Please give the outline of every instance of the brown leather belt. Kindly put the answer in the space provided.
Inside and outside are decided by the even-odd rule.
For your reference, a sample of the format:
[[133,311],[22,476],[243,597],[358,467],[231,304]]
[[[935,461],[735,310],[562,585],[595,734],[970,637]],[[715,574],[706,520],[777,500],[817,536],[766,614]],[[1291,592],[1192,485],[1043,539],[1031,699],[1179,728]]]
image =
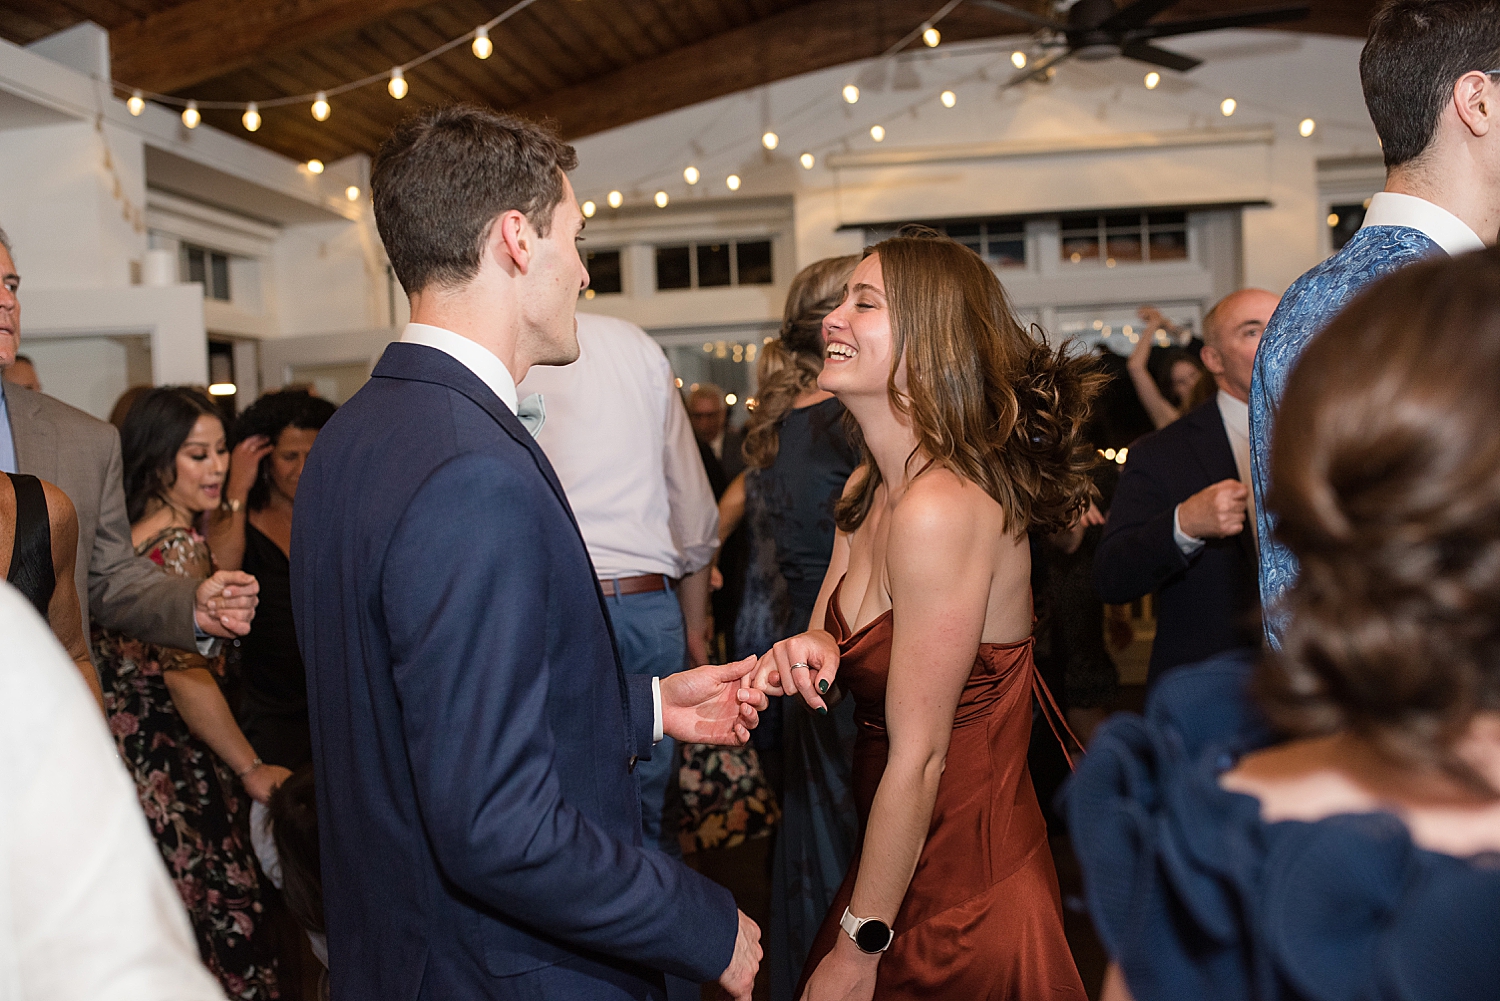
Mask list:
[[643,593],[664,591],[668,589],[667,578],[660,574],[650,574],[614,579],[600,579],[599,584],[605,596],[622,596]]

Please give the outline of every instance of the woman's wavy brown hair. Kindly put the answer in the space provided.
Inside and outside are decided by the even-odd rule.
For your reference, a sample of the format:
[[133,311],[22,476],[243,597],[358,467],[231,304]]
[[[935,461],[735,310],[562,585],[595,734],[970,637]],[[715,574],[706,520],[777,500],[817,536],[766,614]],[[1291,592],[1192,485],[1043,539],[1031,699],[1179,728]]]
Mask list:
[[858,255],[823,259],[805,268],[793,279],[784,307],[784,316],[778,339],[765,347],[776,346],[784,355],[772,371],[761,371],[758,380],[757,403],[747,422],[742,454],[749,465],[763,469],[772,465],[778,452],[780,424],[798,396],[814,388],[823,363],[822,319],[842,301],[847,279],[859,261]]
[[1412,265],[1368,288],[1310,343],[1290,378],[1276,421],[1269,506],[1279,519],[1277,534],[1301,562],[1300,576],[1284,600],[1290,617],[1281,653],[1265,661],[1257,677],[1258,694],[1274,722],[1296,737],[1351,731],[1398,764],[1438,768],[1480,794],[1498,794],[1452,750],[1479,712],[1500,711],[1500,249]]
[[[1052,349],[1021,326],[994,271],[973,251],[928,229],[908,226],[898,235],[866,250],[865,256],[879,255],[893,338],[893,360],[887,388],[895,408],[907,417],[917,438],[917,453],[982,487],[1004,510],[1008,525],[1018,536],[1033,528],[1052,533],[1069,527],[1094,495],[1089,470],[1098,459],[1083,430],[1105,377],[1087,356]],[[864,456],[856,486],[838,503],[837,524],[844,532],[856,529],[867,515],[882,477],[853,418],[847,420],[851,438]],[[905,359],[908,391],[897,390],[896,373]]]

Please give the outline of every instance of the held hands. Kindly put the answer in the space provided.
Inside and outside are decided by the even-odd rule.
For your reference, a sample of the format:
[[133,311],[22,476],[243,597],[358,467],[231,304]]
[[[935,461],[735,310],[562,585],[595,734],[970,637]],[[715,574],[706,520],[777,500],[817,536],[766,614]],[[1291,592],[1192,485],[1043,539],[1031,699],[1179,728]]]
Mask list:
[[736,746],[743,746],[749,739],[749,731],[758,724],[758,711],[766,709],[769,701],[765,693],[750,686],[750,675],[754,668],[754,657],[726,665],[708,664],[661,678],[660,685],[664,733],[686,742]]
[[274,446],[268,436],[254,435],[239,443],[232,451],[230,468],[224,491],[224,498],[245,502],[258,476],[260,461],[273,450]]
[[259,584],[253,576],[239,571],[219,571],[201,583],[196,592],[194,614],[197,625],[206,633],[222,638],[231,638],[248,634],[258,600]]
[[763,953],[760,943],[760,929],[750,918],[741,910],[738,914],[738,931],[733,954],[730,963],[718,981],[727,996],[735,1001],[750,1001],[756,975]]
[[1223,538],[1234,536],[1244,530],[1248,512],[1249,489],[1238,479],[1226,479],[1201,490],[1182,503],[1178,510],[1178,523],[1183,533],[1198,539]]
[[821,714],[827,714],[827,704],[824,698],[833,686],[839,663],[839,649],[831,634],[821,630],[813,630],[778,642],[760,660],[755,670],[754,688],[772,695],[800,695],[807,706]]

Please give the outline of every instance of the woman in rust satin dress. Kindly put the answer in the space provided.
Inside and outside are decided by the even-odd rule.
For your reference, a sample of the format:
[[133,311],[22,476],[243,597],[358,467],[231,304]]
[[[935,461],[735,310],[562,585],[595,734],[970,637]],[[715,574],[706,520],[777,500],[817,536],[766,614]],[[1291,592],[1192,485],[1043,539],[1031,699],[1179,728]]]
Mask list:
[[1026,761],[1034,694],[1046,697],[1032,658],[1028,529],[1061,531],[1076,519],[1088,502],[1090,453],[1080,433],[1098,383],[1082,361],[1051,351],[1018,325],[995,275],[974,252],[929,232],[901,235],[872,248],[852,276],[844,303],[824,320],[828,354],[819,385],[835,393],[855,418],[864,459],[844,492],[832,562],[813,619],[825,626],[781,642],[760,661],[758,683],[774,694],[797,694],[812,711],[826,712],[826,700],[854,697],[858,729],[853,772],[862,846],[816,940],[798,993],[807,1001],[928,998],[1084,1001],[1084,992],[1064,936],[1056,875]]

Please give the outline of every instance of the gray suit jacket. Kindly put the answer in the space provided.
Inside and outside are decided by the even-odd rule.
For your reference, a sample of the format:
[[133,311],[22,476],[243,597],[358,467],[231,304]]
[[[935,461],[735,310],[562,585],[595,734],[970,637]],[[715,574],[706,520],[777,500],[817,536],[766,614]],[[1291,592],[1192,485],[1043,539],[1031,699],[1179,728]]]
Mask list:
[[19,471],[52,482],[66,493],[77,510],[79,529],[75,582],[84,619],[147,642],[178,649],[195,650],[194,605],[197,582],[170,575],[148,559],[134,556],[123,488],[123,469],[118,432],[113,426],[43,394],[0,380],[5,395]]

